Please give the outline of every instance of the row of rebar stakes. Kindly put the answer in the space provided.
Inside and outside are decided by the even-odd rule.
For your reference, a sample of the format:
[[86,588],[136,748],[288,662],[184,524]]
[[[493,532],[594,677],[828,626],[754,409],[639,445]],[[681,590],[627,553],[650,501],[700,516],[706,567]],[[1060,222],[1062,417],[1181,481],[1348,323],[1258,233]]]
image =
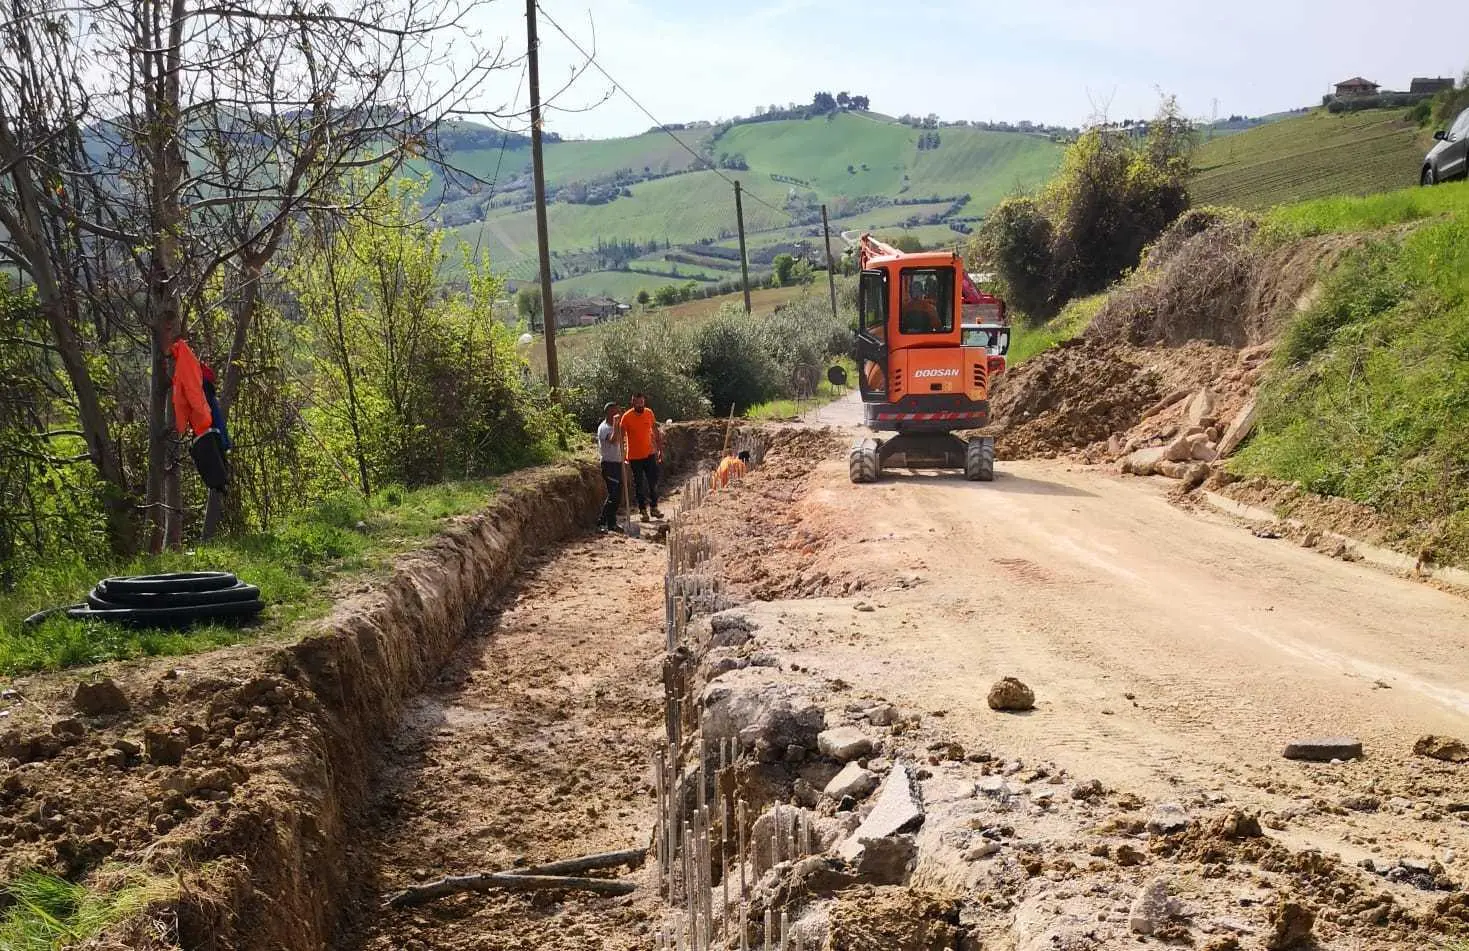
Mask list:
[[[674,913],[674,920],[658,932],[659,951],[708,951],[715,946],[717,924],[719,947],[730,948],[733,938],[741,951],[749,951],[750,878],[748,865],[750,820],[746,800],[730,796],[736,785],[733,774],[740,752],[738,738],[725,738],[716,743],[713,757],[708,744],[700,743],[694,770],[694,804],[685,803],[681,689],[675,656],[687,643],[695,603],[708,604],[720,591],[718,580],[699,570],[712,558],[713,548],[707,536],[686,529],[681,518],[706,502],[712,486],[706,469],[687,482],[680,495],[668,537],[668,567],[665,577],[666,658],[665,663],[665,704],[666,744],[654,757],[655,793],[658,799],[656,839],[660,895]],[[799,809],[791,822],[783,821],[781,806],[775,805],[772,817],[771,856],[775,863],[812,854],[816,837],[807,814]],[[788,913],[780,913],[778,937],[771,908],[764,909],[763,951],[801,951],[800,938],[791,933]],[[763,442],[750,433],[740,433],[734,440],[734,452],[749,452],[750,467],[759,466],[764,454]],[[739,875],[737,935],[730,935],[733,908],[730,887],[735,867]],[[712,874],[716,857],[720,873],[719,915],[715,916]],[[713,812],[708,801],[711,761],[715,763]]]

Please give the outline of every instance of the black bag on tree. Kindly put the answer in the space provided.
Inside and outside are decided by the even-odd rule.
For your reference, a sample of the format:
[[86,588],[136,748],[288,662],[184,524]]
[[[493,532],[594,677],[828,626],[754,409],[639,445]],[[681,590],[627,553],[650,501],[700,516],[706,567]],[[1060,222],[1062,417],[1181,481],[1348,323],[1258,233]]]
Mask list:
[[222,450],[220,433],[212,430],[196,438],[189,449],[203,482],[212,490],[225,491],[228,477],[227,468]]

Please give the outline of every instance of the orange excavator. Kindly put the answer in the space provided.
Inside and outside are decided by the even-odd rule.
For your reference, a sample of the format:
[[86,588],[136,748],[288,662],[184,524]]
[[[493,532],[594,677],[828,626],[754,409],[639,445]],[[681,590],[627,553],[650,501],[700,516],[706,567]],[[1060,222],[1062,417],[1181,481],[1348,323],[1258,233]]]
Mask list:
[[853,446],[848,460],[852,483],[875,483],[883,468],[961,469],[970,481],[991,481],[994,477],[994,445],[992,437],[961,438],[956,432],[981,428],[990,421],[989,395],[992,382],[1005,371],[1010,332],[1003,300],[979,289],[956,252],[904,253],[864,233],[855,242],[860,267],[857,342],[858,380],[867,427],[878,432],[895,434],[887,438],[865,437]]

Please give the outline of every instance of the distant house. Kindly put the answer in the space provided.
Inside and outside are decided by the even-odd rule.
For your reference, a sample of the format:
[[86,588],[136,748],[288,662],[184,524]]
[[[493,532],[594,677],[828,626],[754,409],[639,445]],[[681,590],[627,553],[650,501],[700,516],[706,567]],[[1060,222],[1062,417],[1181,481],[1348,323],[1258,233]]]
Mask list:
[[1347,98],[1376,95],[1379,89],[1379,85],[1361,77],[1355,77],[1335,84],[1335,95],[1340,98]]
[[1410,94],[1433,95],[1446,90],[1452,90],[1455,86],[1454,79],[1445,77],[1429,78],[1416,77],[1411,80]]
[[623,305],[612,299],[604,297],[575,299],[571,298],[556,301],[557,324],[562,327],[589,326],[616,317],[630,309],[628,305]]

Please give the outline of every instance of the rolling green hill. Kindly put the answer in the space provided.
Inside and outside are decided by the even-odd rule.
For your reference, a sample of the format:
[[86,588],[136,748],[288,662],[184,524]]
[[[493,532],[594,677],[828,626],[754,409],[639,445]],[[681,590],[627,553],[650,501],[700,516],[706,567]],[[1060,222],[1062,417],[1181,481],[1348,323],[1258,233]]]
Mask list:
[[1366,195],[1416,184],[1424,154],[1431,143],[1425,133],[1412,123],[1403,120],[1402,108],[1332,115],[1321,109],[1219,138],[1201,147],[1194,158],[1198,171],[1189,188],[1195,204],[1225,204],[1255,210],[1283,203],[1335,195]]
[[[652,132],[623,139],[548,143],[546,161],[553,269],[567,292],[630,297],[640,287],[654,288],[677,278],[714,282],[738,277],[738,259],[700,254],[707,246],[734,247],[736,220],[730,179],[739,179],[745,190],[744,212],[751,258],[769,256],[820,236],[820,204],[829,205],[832,230],[880,229],[890,237],[908,230],[931,244],[964,239],[948,222],[979,217],[1007,194],[1044,182],[1058,167],[1062,146],[1042,136],[954,127],[926,131],[868,114],[842,113],[831,116],[677,130],[677,137],[705,159],[726,166],[717,174],[666,133]],[[480,146],[449,153],[448,164],[483,181],[438,177],[429,192],[444,195],[443,219],[456,239],[488,253],[494,266],[519,282],[535,276],[535,231],[527,148],[517,140],[504,150]],[[637,253],[600,254],[598,248],[616,242],[635,242]]]

